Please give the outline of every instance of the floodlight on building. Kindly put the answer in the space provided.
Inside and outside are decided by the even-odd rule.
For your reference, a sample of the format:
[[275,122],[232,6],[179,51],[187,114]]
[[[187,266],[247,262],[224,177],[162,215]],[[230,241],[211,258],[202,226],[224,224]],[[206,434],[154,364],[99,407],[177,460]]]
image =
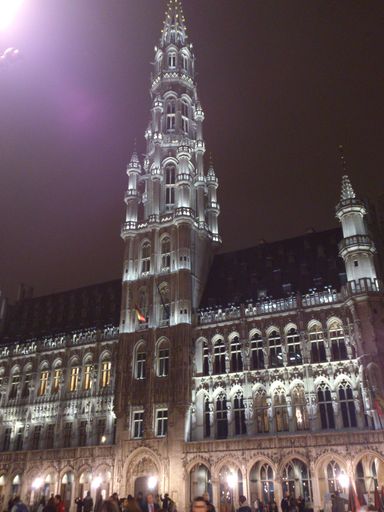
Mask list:
[[148,484],[148,489],[151,490],[155,489],[155,488],[157,484],[158,480],[156,476],[150,476],[148,479],[147,486]]
[[106,436],[104,435],[102,435],[101,438],[101,444],[105,444],[106,440]]
[[234,488],[237,482],[237,475],[234,473],[229,473],[227,476],[227,482],[228,486],[232,489]]
[[100,487],[102,483],[102,478],[99,476],[97,476],[93,478],[91,484],[92,488],[96,489]]
[[35,490],[36,490],[42,487],[43,483],[43,479],[41,477],[36,477],[32,483],[32,489]]
[[347,489],[349,486],[349,482],[350,480],[348,475],[343,472],[338,476],[338,481],[340,485],[343,489]]

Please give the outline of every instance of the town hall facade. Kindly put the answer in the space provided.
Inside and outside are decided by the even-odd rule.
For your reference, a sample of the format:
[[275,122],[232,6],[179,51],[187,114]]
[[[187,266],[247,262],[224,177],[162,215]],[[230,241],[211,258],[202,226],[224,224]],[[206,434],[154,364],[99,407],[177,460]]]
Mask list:
[[180,511],[188,510],[192,498],[207,491],[219,511],[238,506],[239,495],[245,494],[250,501],[279,502],[285,492],[305,499],[307,508],[323,509],[326,494],[339,490],[346,493],[351,485],[360,501],[373,501],[374,490],[384,485],[384,395],[382,370],[384,358],[384,293],[380,278],[380,259],[372,232],[368,227],[368,206],[356,195],[348,176],[343,176],[336,215],[342,227],[269,244],[262,241],[250,249],[214,255],[220,247],[218,181],[212,162],[206,164],[203,130],[204,114],[196,89],[194,49],[188,38],[180,0],[169,1],[159,43],[155,50],[151,87],[150,121],[145,133],[146,153],[141,162],[135,150],[127,167],[126,216],[120,232],[125,247],[122,279],[34,299],[23,289],[16,304],[0,309],[0,506],[5,510],[9,498],[18,493],[30,504],[43,495],[61,493],[68,509],[74,510],[74,499],[90,490],[94,497],[118,492],[120,497],[139,492],[169,493]]

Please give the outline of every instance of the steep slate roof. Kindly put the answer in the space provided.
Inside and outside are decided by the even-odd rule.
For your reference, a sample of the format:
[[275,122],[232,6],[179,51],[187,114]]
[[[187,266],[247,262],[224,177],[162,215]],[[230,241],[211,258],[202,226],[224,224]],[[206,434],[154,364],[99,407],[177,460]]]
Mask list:
[[297,292],[306,293],[311,289],[323,290],[326,285],[338,290],[345,281],[345,268],[343,262],[338,255],[338,243],[342,237],[341,228],[324,231],[309,233],[302,236],[270,243],[261,242],[257,246],[242,250],[216,255],[213,262],[201,303],[201,307],[220,306],[225,306],[230,303],[237,304],[251,299],[256,300],[263,295],[277,299],[282,298]]
[[16,341],[49,335],[70,332],[82,329],[101,328],[105,326],[119,326],[119,321],[121,298],[121,279],[116,280],[50,295],[22,300],[8,307],[5,326],[1,342]]

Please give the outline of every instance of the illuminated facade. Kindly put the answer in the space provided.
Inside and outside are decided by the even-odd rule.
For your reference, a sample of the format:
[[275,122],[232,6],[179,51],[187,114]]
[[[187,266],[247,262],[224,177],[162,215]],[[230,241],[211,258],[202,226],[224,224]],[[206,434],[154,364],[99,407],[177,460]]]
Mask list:
[[25,299],[5,317],[0,359],[1,398],[0,491],[3,501],[18,491],[31,502],[42,493],[61,492],[68,507],[74,507],[74,498],[90,489],[93,494],[117,492],[122,496],[148,488],[173,496],[180,511],[187,510],[192,497],[207,490],[222,511],[243,493],[250,499],[280,500],[284,491],[305,497],[308,507],[322,510],[325,494],[346,486],[347,475],[359,494],[372,500],[374,488],[384,484],[383,387],[384,295],[376,270],[376,250],[365,222],[366,206],[356,197],[348,177],[343,176],[341,198],[335,212],[343,228],[270,244],[262,243],[249,250],[213,256],[221,242],[218,229],[218,180],[211,164],[205,168],[203,129],[204,114],[196,92],[194,51],[187,37],[184,18],[179,1],[171,0],[155,55],[151,89],[151,119],[145,134],[147,146],[143,163],[135,151],[127,167],[126,216],[121,233],[125,246],[122,283],[115,282],[45,298]]

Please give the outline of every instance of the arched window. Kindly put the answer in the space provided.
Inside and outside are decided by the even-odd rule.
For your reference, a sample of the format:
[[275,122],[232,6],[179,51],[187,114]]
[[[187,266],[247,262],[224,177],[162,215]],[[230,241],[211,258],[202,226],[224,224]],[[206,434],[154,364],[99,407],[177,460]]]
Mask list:
[[182,130],[184,133],[188,133],[189,129],[189,106],[186,100],[184,98],[181,103],[182,111]]
[[47,367],[41,369],[40,373],[39,382],[38,392],[38,396],[43,396],[47,393],[49,377],[49,371]]
[[324,341],[324,335],[320,325],[318,324],[313,324],[309,330],[309,339],[311,350],[311,363],[321,363],[327,361],[325,348]]
[[254,370],[264,369],[264,358],[263,345],[263,341],[259,333],[255,333],[251,339],[251,344],[250,348],[251,352],[250,356],[251,369]]
[[203,344],[203,374],[204,376],[208,376],[209,374],[209,349],[208,345],[206,341],[204,341]]
[[141,343],[137,348],[136,352],[135,367],[135,378],[141,380],[146,378],[146,351],[144,343]]
[[260,478],[262,490],[262,498],[264,503],[267,504],[271,503],[274,499],[274,484],[273,471],[271,467],[267,464],[263,464],[260,469]]
[[169,363],[170,353],[168,341],[164,340],[159,343],[158,347],[157,368],[157,377],[167,377],[169,373]]
[[92,372],[93,368],[92,361],[91,359],[88,359],[85,364],[83,368],[83,389],[86,390],[90,390],[92,386]]
[[148,274],[150,271],[151,246],[149,242],[145,242],[142,246],[141,253],[141,273],[144,274]]
[[269,367],[282,367],[283,365],[282,349],[281,340],[280,334],[275,330],[274,330],[268,335],[269,357]]
[[235,434],[238,435],[246,434],[245,411],[243,395],[241,392],[237,392],[234,397],[233,404],[233,408],[235,428]]
[[108,359],[106,359],[101,362],[100,387],[104,388],[108,387],[111,383],[111,361]]
[[328,386],[324,385],[319,388],[317,393],[318,397],[318,401],[321,423],[321,427],[324,429],[335,429],[334,413],[332,401],[331,393]]
[[170,291],[168,283],[164,282],[159,285],[158,289],[160,301],[160,325],[166,325],[169,323],[170,313]]
[[294,388],[291,394],[293,411],[293,417],[295,424],[296,430],[308,430],[309,426],[308,414],[306,404],[304,389],[301,385]]
[[353,392],[350,385],[344,380],[340,385],[338,389],[340,406],[343,424],[343,427],[347,428],[352,427],[356,427],[357,423],[355,405],[354,401]]
[[183,70],[188,71],[188,58],[185,54],[181,54],[182,62],[182,66]]
[[62,379],[63,374],[62,373],[61,362],[57,362],[55,366],[53,373],[52,392],[53,394],[58,393]]
[[277,389],[274,395],[273,402],[275,425],[276,432],[289,431],[288,414],[286,400],[285,395],[283,390]]
[[70,369],[69,382],[69,391],[73,392],[77,390],[78,389],[80,372],[80,368],[77,361],[71,365]]
[[9,394],[9,399],[15,399],[17,395],[18,390],[20,386],[21,380],[20,370],[17,368],[12,374],[10,391]]
[[255,429],[257,433],[265,433],[269,432],[268,404],[267,403],[266,395],[264,391],[258,391],[254,398]]
[[227,438],[228,434],[228,427],[227,404],[227,398],[224,393],[220,393],[216,399],[216,438],[221,439]]
[[173,69],[176,68],[176,52],[174,51],[170,51],[168,54],[168,65],[169,69]]
[[239,372],[243,371],[243,365],[241,349],[241,344],[238,336],[235,336],[231,341],[230,345],[231,359],[231,372]]
[[226,354],[226,350],[225,345],[223,339],[218,339],[220,340],[217,340],[214,346],[214,364],[213,373],[217,375],[218,374],[222,374],[226,372],[225,359]]
[[139,304],[139,310],[138,312],[136,307],[136,314],[138,321],[142,324],[147,324],[148,320],[148,298],[147,291],[146,287],[141,287],[139,290],[138,298]]
[[211,476],[210,472],[206,466],[202,464],[196,464],[192,469],[190,473],[190,499],[191,503],[195,496],[202,496],[206,491],[212,497],[212,491]]
[[284,496],[287,492],[291,496],[297,499],[299,496],[303,497],[305,501],[311,500],[311,481],[307,465],[298,459],[294,459],[285,466],[283,473],[282,484]]
[[287,362],[289,366],[295,365],[302,364],[302,359],[300,341],[300,336],[295,328],[291,328],[288,332],[286,336],[287,342]]
[[171,100],[167,103],[166,112],[166,129],[168,132],[172,132],[175,130],[176,124],[176,107],[175,100]]
[[329,336],[331,347],[332,359],[335,361],[344,360],[348,358],[347,353],[345,341],[344,333],[342,325],[340,321],[335,320],[330,324],[329,329]]
[[367,493],[365,482],[365,477],[363,465],[361,461],[357,464],[355,473],[356,475],[356,491],[358,496],[361,496]]
[[162,238],[161,243],[161,271],[168,271],[170,270],[171,262],[171,241],[169,236],[166,236]]
[[170,164],[166,166],[165,171],[165,203],[167,208],[171,208],[175,203],[175,190],[176,174],[176,170],[175,166]]
[[206,396],[204,400],[204,437],[208,439],[211,435],[211,408],[208,395]]
[[21,398],[27,398],[29,397],[32,379],[32,368],[29,364],[25,369],[24,367],[24,373],[23,384],[21,392]]
[[331,461],[327,466],[326,470],[327,476],[328,485],[328,489],[330,493],[341,492],[343,492],[343,489],[341,487],[339,482],[339,478],[342,472],[338,463],[334,461]]

